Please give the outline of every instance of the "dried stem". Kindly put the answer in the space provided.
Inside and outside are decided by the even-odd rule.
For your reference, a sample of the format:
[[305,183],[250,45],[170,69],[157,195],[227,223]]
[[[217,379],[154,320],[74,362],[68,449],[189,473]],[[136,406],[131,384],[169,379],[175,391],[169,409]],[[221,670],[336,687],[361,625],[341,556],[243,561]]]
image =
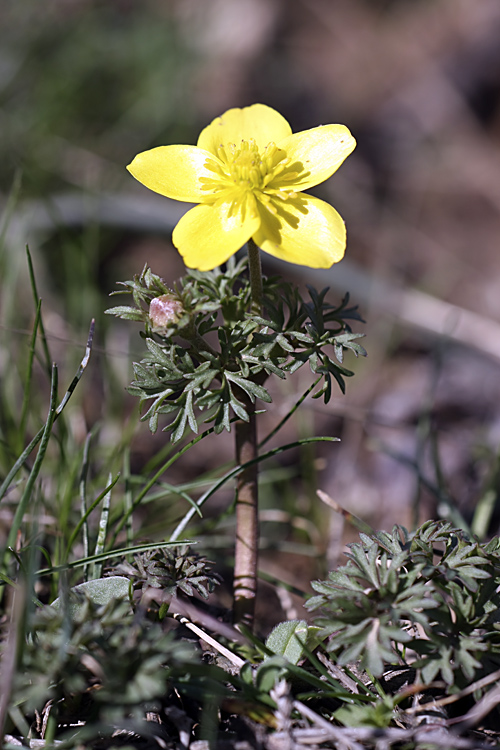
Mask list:
[[[258,520],[258,464],[254,463],[239,475],[237,483],[235,561],[233,590],[234,602],[233,620],[236,624],[242,623],[251,629],[253,625],[257,584],[258,546],[259,541]],[[243,396],[250,421],[239,420],[235,426],[236,460],[240,465],[256,458],[258,454],[255,406],[244,393]],[[253,312],[260,313],[262,306],[262,279],[259,249],[251,239],[248,244],[249,265]]]

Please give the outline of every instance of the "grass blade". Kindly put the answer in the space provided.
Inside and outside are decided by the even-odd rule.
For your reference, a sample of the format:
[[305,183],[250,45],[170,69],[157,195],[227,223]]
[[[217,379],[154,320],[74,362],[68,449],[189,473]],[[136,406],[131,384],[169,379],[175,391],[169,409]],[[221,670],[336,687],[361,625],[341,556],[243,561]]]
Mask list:
[[[50,377],[52,360],[42,319],[40,315],[39,322],[42,343],[45,359],[45,368]],[[35,277],[31,254],[27,245],[26,250],[29,273],[32,290],[35,304],[38,308],[41,304],[41,300],[38,294]]]
[[259,444],[259,448],[263,447],[284,425],[293,415],[322,379],[323,376],[320,376],[311,384],[301,396],[290,410]]
[[37,570],[36,576],[40,576],[49,575],[81,567],[98,562],[103,562],[118,557],[123,557],[155,549],[162,549],[170,546],[191,545],[196,544],[196,541],[190,540],[183,540],[174,542],[170,541],[164,542],[160,542],[148,543],[137,545],[131,548],[128,547],[112,550],[82,558],[60,565]]
[[[77,385],[89,361],[91,352],[95,323],[92,319],[85,353],[77,372],[55,412],[54,421],[58,418],[69,400]],[[40,441],[44,434],[45,427],[42,427],[24,450],[8,473],[0,487],[0,502],[1,502],[14,478],[32,451]]]
[[[99,524],[98,536],[95,551],[95,555],[99,555],[104,551],[109,519],[109,514],[111,499],[111,489],[114,484],[112,481],[112,476],[109,474],[108,481],[108,485],[109,489],[104,496]],[[102,570],[102,563],[94,563],[92,570],[91,578],[95,579],[100,577]]]
[[[84,448],[82,466],[79,485],[80,501],[80,511],[82,523],[82,531],[84,555],[87,556],[89,553],[89,530],[87,520],[87,495],[86,491],[88,470],[89,466],[89,450],[91,437],[91,433],[89,432],[86,437]],[[72,548],[68,545],[68,550]]]
[[132,514],[131,510],[133,505],[133,497],[131,484],[130,459],[130,449],[127,447],[124,451],[123,464],[124,482],[125,486],[124,497],[124,503],[126,515],[127,515],[125,527],[127,546],[132,546],[133,538],[133,533]]
[[198,499],[196,508],[191,508],[186,514],[174,531],[170,538],[171,541],[175,540],[182,533],[189,522],[194,515],[209,498],[228,481],[235,477],[243,471],[249,466],[272,457],[292,448],[316,442],[334,442],[339,440],[339,438],[322,436],[322,437],[304,438],[282,446],[262,454],[247,462],[235,467],[227,473],[220,479],[206,492]]
[[[145,485],[133,502],[123,515],[115,530],[112,542],[113,546],[119,533],[123,527],[127,524],[129,519],[134,511],[140,504],[148,492],[153,487],[164,472],[179,458],[188,450],[201,440],[213,432],[214,428],[210,428],[194,438],[179,450],[173,456],[168,459]],[[201,514],[198,508],[194,512]]]
[[24,442],[25,438],[31,392],[32,377],[36,340],[38,329],[41,324],[41,300],[38,301],[31,339],[27,366],[24,387],[24,393],[21,411],[20,423],[18,432],[20,441]]
[[54,364],[52,368],[51,391],[50,404],[48,416],[42,432],[39,449],[23,493],[17,508],[8,537],[6,549],[3,551],[1,568],[3,569],[5,565],[5,553],[8,548],[15,548],[18,532],[21,526],[24,515],[33,491],[34,485],[39,473],[46,452],[57,410],[56,406],[57,396],[58,373],[57,366]]
[[85,525],[91,513],[101,502],[107,495],[119,480],[120,474],[117,475],[105,488],[86,510],[84,515],[80,519],[72,533],[68,543],[66,556],[68,556],[75,540],[83,526]]

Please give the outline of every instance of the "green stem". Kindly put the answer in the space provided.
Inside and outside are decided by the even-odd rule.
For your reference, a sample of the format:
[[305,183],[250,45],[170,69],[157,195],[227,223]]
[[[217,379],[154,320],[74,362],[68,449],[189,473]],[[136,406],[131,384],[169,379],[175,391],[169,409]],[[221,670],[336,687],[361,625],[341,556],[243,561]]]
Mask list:
[[[257,584],[258,551],[259,541],[258,518],[258,462],[254,461],[238,475],[236,493],[236,524],[235,561],[233,591],[234,603],[233,619],[236,624],[243,624],[252,629],[254,619]],[[258,449],[255,407],[247,395],[243,394],[246,409],[249,416],[249,421],[238,420],[235,425],[235,441],[236,459],[238,466],[253,461],[258,458]],[[248,241],[248,249],[251,295],[251,308],[253,313],[261,315],[263,296],[262,276],[259,249],[252,240]]]
[[263,301],[263,288],[261,264],[260,250],[252,239],[250,239],[247,246],[249,265],[249,270],[252,304],[252,313],[261,314]]
[[206,351],[215,356],[219,356],[214,348],[200,335],[193,320],[192,319],[189,325],[183,334],[183,338],[191,344],[195,352]]

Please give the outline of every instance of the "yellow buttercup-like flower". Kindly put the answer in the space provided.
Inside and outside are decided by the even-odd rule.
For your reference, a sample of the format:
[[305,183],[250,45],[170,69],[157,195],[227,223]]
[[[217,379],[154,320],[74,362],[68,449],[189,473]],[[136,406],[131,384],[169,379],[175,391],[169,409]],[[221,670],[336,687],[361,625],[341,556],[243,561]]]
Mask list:
[[344,125],[326,125],[293,134],[289,124],[278,112],[261,103],[241,109],[230,109],[201,132],[196,146],[184,145],[161,146],[137,155],[128,168],[134,177],[150,189],[172,199],[199,204],[184,215],[173,231],[173,241],[188,267],[208,271],[224,263],[251,238],[263,251],[286,261],[315,268],[328,268],[343,257],[346,241],[345,225],[337,211],[325,202],[302,192],[328,179],[354,149],[356,142]]

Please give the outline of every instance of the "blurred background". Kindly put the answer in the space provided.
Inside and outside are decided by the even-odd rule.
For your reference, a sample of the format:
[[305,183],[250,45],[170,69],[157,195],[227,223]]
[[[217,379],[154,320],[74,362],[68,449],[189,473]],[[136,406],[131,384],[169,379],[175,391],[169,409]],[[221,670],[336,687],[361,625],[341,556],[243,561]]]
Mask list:
[[[316,486],[377,528],[442,516],[466,520],[479,534],[496,533],[499,525],[500,345],[500,3],[496,0],[78,0],[27,0],[0,4],[0,188],[1,228],[0,373],[6,408],[22,385],[12,366],[12,350],[26,357],[34,311],[24,247],[30,245],[51,353],[69,380],[83,355],[90,318],[97,319],[95,350],[71,412],[76,444],[98,422],[104,445],[116,445],[124,432],[132,436],[131,465],[139,473],[165,440],[165,435],[150,436],[146,425],[137,426],[137,403],[124,391],[132,376],[131,362],[144,354],[138,326],[103,316],[117,281],[130,278],[147,263],[170,284],[183,273],[182,262],[170,242],[170,231],[185,208],[146,191],[124,169],[137,152],[167,143],[195,143],[201,129],[226,109],[262,101],[280,111],[296,131],[328,123],[346,123],[359,142],[356,150],[333,178],[314,192],[337,207],[348,225],[347,258],[326,273],[276,265],[264,257],[265,271],[321,287],[329,284],[337,301],[348,291],[365,319],[367,359],[347,361],[355,373],[344,397],[339,392],[328,406],[312,400],[289,430],[294,434],[340,435],[342,442],[274,466],[277,490],[262,490],[272,534],[286,540],[294,524],[317,536],[333,562],[343,538],[341,519],[315,499]],[[311,382],[305,371],[277,390],[269,424],[275,423]],[[232,441],[224,436],[199,453],[200,473],[210,468]],[[47,403],[48,385],[40,372],[40,404]],[[183,465],[168,481],[182,480]]]

